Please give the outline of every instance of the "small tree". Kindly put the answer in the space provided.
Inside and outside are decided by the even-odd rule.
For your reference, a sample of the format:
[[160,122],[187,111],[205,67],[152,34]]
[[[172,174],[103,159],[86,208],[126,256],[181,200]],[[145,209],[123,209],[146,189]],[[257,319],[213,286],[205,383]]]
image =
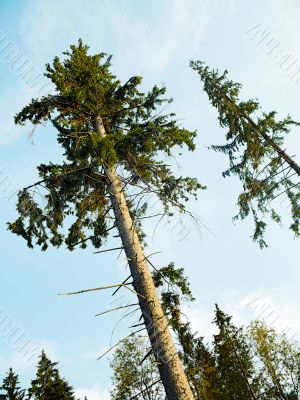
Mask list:
[[43,350],[40,357],[37,368],[36,378],[31,382],[31,386],[28,391],[28,399],[37,400],[75,400],[73,389],[67,382],[67,381],[60,377],[59,371],[56,367],[58,363],[56,362],[51,362],[47,357]]
[[6,392],[7,400],[23,400],[25,396],[25,390],[20,388],[18,375],[14,372],[12,368],[10,368],[6,376],[3,381],[1,388],[3,390]]
[[112,383],[113,387],[111,393],[112,400],[129,400],[132,398],[139,400],[145,399],[150,400],[161,400],[165,399],[164,391],[160,381],[159,372],[153,355],[151,355],[145,359],[144,359],[149,350],[146,340],[140,336],[134,336],[125,340],[120,347],[116,348],[111,366],[114,372],[112,379]]
[[273,328],[268,326],[263,321],[255,321],[248,327],[248,333],[251,339],[254,352],[256,356],[256,363],[261,367],[261,375],[263,382],[264,392],[268,398],[275,398],[287,400],[295,400],[299,399],[300,393],[300,354],[299,343],[288,339],[285,334],[278,334]]

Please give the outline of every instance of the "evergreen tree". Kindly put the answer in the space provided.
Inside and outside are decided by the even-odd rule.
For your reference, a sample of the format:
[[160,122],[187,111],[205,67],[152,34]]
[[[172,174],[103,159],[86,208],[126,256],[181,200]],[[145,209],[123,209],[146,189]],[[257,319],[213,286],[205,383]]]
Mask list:
[[19,384],[19,380],[18,375],[14,372],[12,368],[10,368],[6,376],[3,381],[1,388],[1,389],[5,391],[7,400],[23,400],[23,399],[25,395],[25,390],[20,388]]
[[225,314],[216,306],[214,323],[217,327],[218,331],[211,344],[205,344],[203,338],[192,332],[190,321],[183,322],[181,316],[181,300],[194,301],[187,279],[183,275],[183,269],[178,269],[172,264],[154,273],[154,279],[157,285],[164,288],[161,292],[163,306],[169,316],[169,323],[177,337],[180,348],[180,356],[184,366],[186,374],[195,397],[198,400],[226,400],[255,399],[260,387],[259,375],[252,360],[253,354],[253,347],[243,328],[236,328],[231,321],[231,317]]
[[37,400],[75,400],[73,389],[63,378],[61,378],[58,370],[56,367],[58,363],[56,362],[51,362],[47,357],[44,351],[43,351],[40,356],[37,368],[36,378],[31,382],[31,386],[28,391],[28,399]]
[[[197,134],[180,127],[172,114],[163,114],[158,110],[161,105],[172,101],[165,97],[165,88],[154,87],[146,94],[138,90],[142,78],[134,75],[124,85],[110,72],[111,58],[102,53],[88,56],[88,48],[80,40],[78,46],[71,46],[71,50],[64,53],[65,59],[55,58],[52,66],[47,65],[46,76],[52,80],[57,94],[35,99],[15,117],[15,123],[22,124],[29,120],[35,125],[49,120],[57,131],[57,138],[64,151],[65,161],[60,165],[51,163],[38,166],[41,180],[20,192],[17,206],[19,217],[14,223],[9,224],[9,229],[25,239],[29,247],[40,245],[44,251],[50,244],[58,247],[65,243],[71,251],[78,245],[85,248],[89,240],[95,248],[101,247],[111,232],[117,229],[127,258],[135,290],[154,354],[168,398],[189,400],[193,397],[170,333],[167,320],[164,315],[149,268],[148,260],[143,250],[143,237],[140,214],[147,209],[144,199],[147,194],[155,195],[160,201],[167,216],[172,216],[174,209],[187,214],[186,203],[190,196],[195,196],[202,187],[195,178],[175,177],[167,163],[161,160],[161,155],[172,156],[174,147],[186,147],[190,150],[195,150],[194,139]],[[46,206],[41,206],[35,196],[37,187],[46,189]],[[68,231],[64,227],[70,223]]]
[[259,391],[259,382],[255,367],[253,360],[252,348],[244,332],[243,328],[238,328],[233,325],[231,321],[231,317],[223,313],[217,305],[216,307],[215,318],[214,322],[218,328],[218,333],[214,335],[213,350],[220,382],[220,388],[222,388],[222,399],[235,400],[240,400],[244,399],[255,400]]
[[211,70],[199,61],[192,61],[191,66],[199,75],[204,84],[204,88],[213,106],[217,108],[220,126],[227,129],[226,144],[219,146],[212,146],[213,150],[222,152],[229,156],[229,169],[223,172],[223,176],[238,175],[243,185],[243,191],[239,196],[239,213],[235,218],[245,219],[249,214],[253,215],[255,226],[253,238],[262,247],[267,245],[264,239],[264,234],[266,227],[266,213],[276,222],[281,223],[281,217],[274,201],[286,195],[285,202],[286,208],[290,206],[291,223],[290,228],[296,236],[300,236],[300,165],[283,148],[285,137],[292,127],[300,124],[292,120],[290,116],[280,121],[276,120],[276,112],[272,111],[268,113],[263,113],[257,100],[240,101],[239,96],[242,85],[235,83],[227,78],[227,70],[222,75],[216,70]]
[[[216,306],[214,322],[217,328],[212,343],[203,344],[203,338],[192,332],[189,322],[182,323],[177,321],[174,326],[180,347],[180,355],[186,373],[196,400],[298,400],[300,393],[300,351],[299,344],[278,333],[261,321],[254,321],[247,327],[237,327],[232,323],[232,319]],[[146,340],[141,337],[133,337],[127,342],[123,343],[115,354],[112,366],[114,371],[112,396],[114,400],[135,398],[140,399],[154,400],[163,399],[163,395],[146,390],[155,382],[157,367],[154,357],[146,357],[147,363],[146,370],[154,372],[154,376],[147,374],[141,375],[141,366],[138,361],[145,358],[147,345]],[[154,386],[158,391],[162,385],[158,382]]]
[[189,322],[183,322],[181,308],[183,302],[191,302],[195,300],[192,294],[188,280],[183,274],[184,269],[176,267],[174,263],[170,263],[169,265],[153,272],[154,283],[159,290],[163,308],[168,319],[169,324],[178,340],[179,346],[179,355],[184,366],[186,375],[196,400],[212,400],[216,398],[215,395],[220,392],[218,388],[216,377],[216,370],[213,356],[208,348],[203,342],[203,338],[197,336],[193,333]]

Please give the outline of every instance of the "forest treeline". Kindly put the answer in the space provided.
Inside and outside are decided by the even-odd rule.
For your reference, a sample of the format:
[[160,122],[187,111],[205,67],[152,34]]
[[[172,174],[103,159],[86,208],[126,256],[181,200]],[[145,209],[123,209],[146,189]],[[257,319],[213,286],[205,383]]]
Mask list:
[[[298,400],[300,393],[300,349],[299,344],[273,328],[258,320],[252,322],[247,326],[237,327],[232,321],[232,317],[227,315],[216,305],[214,318],[215,332],[211,342],[206,342],[204,338],[192,332],[189,322],[179,323],[177,333],[178,347],[187,377],[192,388],[196,400]],[[115,351],[111,360],[112,374],[110,394],[112,400],[165,400],[166,397],[154,356],[149,353],[149,344],[144,336],[139,334],[125,339]],[[2,382],[0,399],[11,400],[89,400],[76,397],[74,389],[60,374],[56,362],[52,362],[43,351],[37,364],[36,375],[28,389],[21,388],[17,374],[11,367]]]

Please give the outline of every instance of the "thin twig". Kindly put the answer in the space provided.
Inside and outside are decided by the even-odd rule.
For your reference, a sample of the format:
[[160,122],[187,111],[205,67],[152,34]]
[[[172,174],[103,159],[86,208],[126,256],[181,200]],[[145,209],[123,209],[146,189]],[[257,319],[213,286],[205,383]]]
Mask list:
[[[130,274],[122,283],[122,285],[126,284],[131,277],[132,275]],[[120,290],[121,286],[120,286],[112,293],[112,297],[113,296]]]
[[[97,236],[101,236],[99,234],[98,235],[94,235],[84,239],[74,244],[74,246],[80,245],[81,244],[89,240],[95,239]],[[106,233],[115,228],[116,228],[116,225],[113,225],[113,226],[107,229],[104,233]]]
[[145,325],[145,322],[140,323],[129,326],[131,327],[128,328],[132,328],[140,326]]
[[39,181],[29,186],[24,188],[23,190],[27,190],[31,188],[41,184],[42,183],[59,179],[75,173],[81,172],[97,167],[95,166],[88,166],[90,167],[86,167],[73,170],[63,174],[47,178]]
[[125,314],[118,320],[113,329],[111,333],[110,340],[110,347],[112,344],[113,336],[119,324],[127,317],[131,315],[140,310],[140,307],[137,308]]
[[94,315],[96,317],[103,315],[107,313],[121,309],[127,308],[132,306],[136,306],[140,304],[137,303],[132,303],[134,304],[129,304],[125,306],[121,306],[109,309],[102,312]]
[[106,252],[118,250],[122,250],[125,248],[123,247],[117,247],[109,249],[108,249],[94,252],[93,254],[105,253]]
[[102,358],[112,350],[118,346],[120,344],[130,337],[142,331],[143,330],[144,330],[144,328],[139,330],[134,332],[133,332],[124,338],[122,339],[113,346],[111,347],[105,352],[100,356],[96,359],[99,360]]
[[[144,389],[143,390],[129,399],[129,400],[133,400],[137,398],[139,396],[148,389]],[[156,381],[147,387],[149,389],[151,387],[155,385],[160,382],[161,382],[161,379],[160,379]]]
[[146,298],[145,297],[134,290],[128,287],[128,285],[122,284],[113,284],[115,285],[110,285],[96,288],[86,289],[78,291],[65,293],[59,293],[58,295],[66,296],[80,294],[95,291],[99,291],[112,288],[119,287],[124,287],[128,289],[128,290],[144,299],[146,302]]
[[143,358],[141,362],[140,363],[141,366],[145,360],[153,353],[153,349],[151,348],[146,354]]

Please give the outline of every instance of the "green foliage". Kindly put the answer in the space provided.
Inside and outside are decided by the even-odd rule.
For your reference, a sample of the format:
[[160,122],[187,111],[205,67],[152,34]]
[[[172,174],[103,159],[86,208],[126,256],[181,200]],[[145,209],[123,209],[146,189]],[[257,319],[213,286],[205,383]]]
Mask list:
[[170,262],[167,266],[154,271],[152,274],[155,286],[160,289],[160,296],[163,309],[171,327],[175,330],[179,329],[181,318],[180,306],[182,300],[189,301],[193,301],[194,299],[187,278],[183,276],[184,268],[177,268],[173,262]]
[[[155,86],[146,94],[139,90],[142,78],[134,75],[123,85],[110,71],[112,58],[103,53],[89,56],[87,47],[79,40],[78,46],[71,45],[70,51],[65,52],[63,61],[56,56],[52,65],[47,65],[45,74],[53,83],[57,94],[34,99],[15,116],[15,123],[23,125],[28,121],[36,125],[48,120],[57,131],[57,140],[64,150],[65,162],[60,165],[51,163],[39,165],[38,169],[41,181],[20,192],[18,206],[19,219],[9,225],[9,229],[26,240],[29,247],[40,245],[44,251],[51,244],[58,247],[65,243],[71,251],[77,244],[84,248],[88,240],[98,249],[106,239],[109,230],[113,228],[109,190],[110,183],[105,174],[106,167],[116,168],[124,187],[125,194],[129,199],[134,189],[138,188],[142,194],[154,193],[162,203],[166,214],[171,215],[171,208],[176,207],[184,213],[188,198],[196,195],[199,189],[204,189],[195,178],[175,177],[168,165],[159,160],[163,154],[171,157],[174,147],[186,147],[191,151],[195,149],[194,140],[197,132],[187,130],[179,126],[173,113],[164,114],[158,110],[164,104],[169,104],[172,100],[165,97],[166,89]],[[101,118],[107,134],[103,139],[97,135],[95,127],[95,118],[98,114]],[[139,203],[139,195],[130,204],[132,215],[136,214]],[[45,203],[41,204],[37,197],[38,189],[44,190]]]
[[115,352],[111,366],[114,372],[112,379],[112,383],[111,400],[128,400],[133,397],[137,400],[147,399],[156,400],[165,400],[164,391],[161,384],[157,383],[160,379],[157,366],[153,355],[151,355],[144,360],[144,358],[148,351],[145,340],[139,336],[132,336],[124,341],[120,347],[119,346]]
[[[178,349],[186,374],[196,400],[297,400],[300,395],[300,351],[299,344],[278,333],[261,321],[255,321],[245,328],[235,326],[232,322],[232,318],[225,313],[216,305],[214,322],[216,332],[211,343],[205,344],[203,338],[193,333],[189,322],[180,322],[179,326],[174,328],[178,341]],[[159,378],[157,366],[153,357],[148,354],[148,342],[141,337],[131,337],[118,347],[111,365],[114,372],[112,381],[113,387],[112,392],[113,400],[129,399],[139,392],[138,399],[160,400],[164,399],[161,382],[151,386]],[[147,391],[147,387],[156,388],[157,392]]]
[[300,350],[297,343],[287,339],[286,335],[278,334],[273,328],[269,327],[264,323],[260,321],[254,321],[248,329],[255,351],[257,361],[261,367],[261,377],[266,398],[270,399],[274,398],[290,400],[297,400],[300,395]]
[[231,323],[232,318],[222,312],[216,305],[215,318],[214,322],[218,329],[218,333],[214,335],[213,350],[218,373],[220,377],[220,389],[223,388],[223,399],[247,399],[251,400],[255,399],[260,387],[257,373],[252,358],[252,349],[248,339],[245,334],[243,328],[237,328]]
[[56,362],[51,362],[47,357],[44,351],[43,351],[40,357],[37,369],[36,378],[31,382],[31,386],[28,391],[28,399],[37,400],[75,400],[73,389],[62,377],[61,379],[58,369],[56,368],[57,364]]
[[10,368],[6,376],[3,380],[2,386],[0,388],[5,391],[6,397],[7,395],[7,400],[23,400],[25,396],[25,390],[23,389],[19,386],[19,380],[18,375],[14,372],[12,368]]
[[[203,338],[192,331],[191,325],[186,316],[182,319],[182,300],[189,301],[194,300],[187,279],[183,276],[183,268],[177,268],[174,263],[153,272],[153,278],[155,283],[159,290],[163,307],[168,317],[169,323],[177,339],[178,351],[195,398],[199,400],[272,400],[276,399],[295,400],[299,398],[300,360],[300,349],[298,344],[288,339],[260,321],[255,321],[247,327],[236,327],[232,321],[232,317],[228,316],[216,305],[214,323],[216,330],[211,343],[205,343]],[[136,351],[130,355],[134,361]],[[148,351],[144,348],[141,352],[146,355]],[[136,346],[142,346],[136,340]],[[153,358],[148,362],[154,362]]]
[[292,220],[290,227],[295,236],[299,236],[300,216],[300,167],[281,147],[287,134],[293,126],[300,124],[292,120],[289,116],[282,120],[276,120],[276,112],[272,111],[268,113],[263,113],[257,100],[240,101],[239,96],[242,85],[229,80],[227,70],[222,75],[216,70],[211,70],[200,61],[192,61],[190,65],[199,75],[211,103],[217,109],[220,126],[226,129],[226,144],[218,146],[210,146],[214,150],[229,155],[229,167],[222,176],[238,175],[243,185],[243,191],[238,198],[239,213],[235,218],[245,219],[252,212],[255,224],[253,238],[262,247],[267,245],[264,239],[264,235],[266,227],[265,217],[268,213],[275,222],[280,223],[281,219],[275,208],[275,201],[285,194],[285,201],[281,207],[290,208]]
[[211,344],[205,344],[203,338],[192,332],[190,322],[181,323],[176,331],[180,347],[180,354],[185,370],[187,376],[194,393],[195,399],[200,400],[254,400],[253,393],[257,392],[260,383],[252,360],[252,348],[242,328],[237,328],[231,323],[231,318],[225,314],[216,305],[214,324],[216,325],[217,331]]
[[[184,268],[178,268],[172,263],[153,272],[153,278],[156,286],[159,290],[163,308],[168,319],[169,324],[178,340],[179,346],[179,354],[184,366],[186,375],[196,399],[215,399],[216,393],[223,393],[218,389],[216,368],[214,358],[207,346],[203,342],[203,338],[195,335],[192,331],[189,321],[186,321],[186,316],[182,313],[181,309],[183,301],[194,301],[189,282],[183,274]],[[182,316],[184,316],[184,323]]]

